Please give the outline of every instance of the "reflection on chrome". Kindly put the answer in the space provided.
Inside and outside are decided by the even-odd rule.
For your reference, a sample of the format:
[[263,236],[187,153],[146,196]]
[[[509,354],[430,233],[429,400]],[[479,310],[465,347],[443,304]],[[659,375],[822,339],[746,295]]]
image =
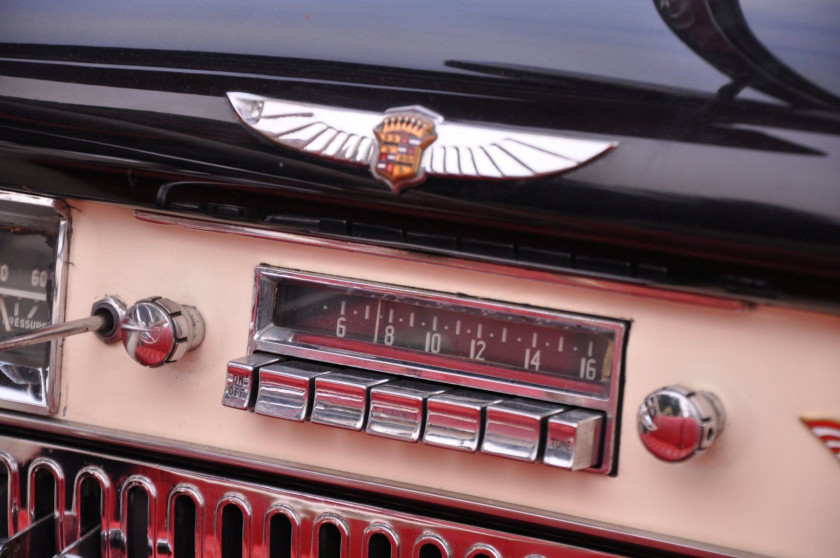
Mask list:
[[[8,498],[0,502],[3,523],[10,537],[0,540],[0,552],[5,557],[45,555],[116,556],[229,556],[358,556],[374,558],[381,555],[383,544],[391,549],[387,556],[400,556],[400,548],[416,550],[412,556],[426,556],[423,547],[435,548],[444,556],[501,556],[500,548],[527,548],[534,556],[607,557],[613,555],[553,541],[417,513],[399,511],[405,507],[390,499],[379,504],[365,504],[284,487],[284,481],[271,486],[168,467],[0,436],[0,447],[9,448],[9,454],[0,453],[0,473],[5,473]],[[38,492],[54,482],[55,498],[44,499]],[[32,471],[26,480],[10,474],[18,470]],[[65,479],[75,479],[65,501]]]
[[638,428],[642,441],[647,449],[657,457],[665,461],[674,462],[684,461],[707,450],[722,432],[725,424],[725,417],[722,405],[716,396],[710,392],[693,391],[682,386],[671,386],[656,391],[647,397],[638,412]]

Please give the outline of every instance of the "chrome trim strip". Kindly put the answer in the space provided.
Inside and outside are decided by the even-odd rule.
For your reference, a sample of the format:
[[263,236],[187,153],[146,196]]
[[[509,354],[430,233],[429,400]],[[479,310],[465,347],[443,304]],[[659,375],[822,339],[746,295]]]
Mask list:
[[369,551],[370,539],[375,535],[380,535],[388,539],[391,546],[390,558],[397,558],[401,556],[400,549],[400,540],[398,535],[385,523],[373,523],[363,532],[361,555],[366,558],[369,558]]
[[607,539],[620,543],[643,546],[655,550],[680,553],[689,556],[701,558],[746,557],[759,555],[735,551],[717,546],[586,519],[503,503],[398,483],[385,484],[379,479],[348,474],[237,453],[221,451],[217,448],[181,443],[155,437],[141,437],[128,433],[107,429],[69,423],[58,420],[0,411],[0,423],[15,428],[24,428],[45,433],[78,438],[91,442],[118,445],[126,448],[157,452],[219,465],[247,468],[253,471],[280,475],[293,479],[330,485],[338,488],[376,493],[382,496],[418,501],[426,504],[451,508],[585,535]]
[[341,517],[334,513],[324,513],[313,523],[311,547],[312,551],[311,556],[316,557],[325,556],[326,554],[320,550],[320,533],[322,528],[327,524],[333,525],[339,532],[341,538],[340,545],[340,549],[337,556],[342,557],[348,556],[350,544],[350,531],[346,523]]
[[466,558],[476,558],[483,555],[492,558],[502,558],[501,554],[494,548],[488,545],[481,544],[477,544],[470,548],[465,557]]
[[[4,201],[50,208],[58,215],[59,221],[55,250],[55,283],[53,287],[53,297],[51,312],[52,323],[57,324],[64,321],[67,274],[69,255],[70,209],[62,200],[14,192],[0,191],[0,201]],[[50,349],[49,371],[47,381],[44,387],[45,391],[44,406],[8,401],[0,401],[0,407],[33,413],[47,415],[55,414],[58,409],[60,383],[58,379],[60,375],[62,355],[62,346],[60,341],[52,341]]]
[[264,537],[263,550],[266,555],[274,555],[272,552],[271,543],[266,543],[265,539],[270,537],[271,530],[270,528],[271,520],[277,515],[284,515],[289,521],[291,530],[290,537],[290,545],[289,554],[293,557],[301,556],[301,523],[298,515],[290,506],[283,504],[274,504],[266,511],[263,528]]
[[[568,558],[616,558],[609,541],[570,541],[561,533],[546,532],[525,534],[507,531],[493,520],[477,523],[457,517],[445,518],[420,512],[396,510],[387,503],[364,503],[355,501],[352,494],[333,496],[322,494],[317,487],[314,493],[287,486],[244,481],[145,462],[0,436],[0,444],[11,446],[14,456],[22,463],[42,459],[45,454],[62,464],[66,476],[78,477],[82,468],[93,465],[101,469],[123,495],[138,488],[144,493],[170,494],[180,486],[188,485],[197,487],[211,507],[221,511],[232,505],[241,512],[230,526],[229,539],[222,543],[217,529],[207,524],[193,532],[189,524],[175,525],[177,535],[204,537],[203,550],[210,556],[224,555],[241,543],[241,550],[230,553],[243,556],[266,556],[269,545],[290,543],[289,530],[265,530],[267,517],[276,517],[279,509],[291,509],[296,517],[301,517],[302,547],[296,556],[323,556],[321,550],[328,550],[327,556],[360,557],[370,556],[359,546],[373,529],[373,536],[381,534],[388,539],[392,558],[398,537],[404,542],[406,555],[427,545],[434,546],[445,557],[461,557],[477,547],[512,549],[524,548],[541,556],[564,556]],[[57,521],[51,513],[40,520],[46,528],[63,529],[68,535],[67,543],[57,544],[55,549],[61,557],[93,542],[103,542],[114,557],[122,557],[133,550],[150,557],[179,556],[182,551],[196,550],[170,544],[172,530],[164,508],[169,503],[163,498],[156,501],[156,515],[147,517],[131,517],[143,508],[114,508],[110,521],[119,528],[112,530],[101,530],[97,527],[90,528],[80,538],[73,535],[75,517],[68,512],[66,522]],[[154,522],[148,532],[134,531],[148,518]],[[332,537],[321,538],[322,530],[328,523],[331,527]],[[630,550],[631,554],[643,554],[647,549]],[[318,548],[327,542],[331,548]],[[249,517],[257,519],[251,525]]]
[[18,519],[19,511],[23,506],[21,500],[20,490],[19,469],[18,465],[12,456],[4,451],[0,451],[0,463],[5,469],[7,476],[6,480],[7,484],[6,490],[7,494],[6,508],[7,512],[6,517],[0,517],[0,521],[6,521],[6,526],[9,534],[19,531],[18,524]]
[[[79,499],[82,489],[82,483],[86,480],[91,479],[99,485],[101,491],[100,516],[102,531],[107,532],[109,523],[113,514],[113,487],[109,477],[101,468],[94,466],[87,466],[80,470],[76,476],[74,483],[72,506],[72,512],[75,516],[76,522],[74,533],[75,540],[81,539],[84,535],[81,522],[82,514],[81,504]],[[100,547],[101,557],[106,558],[110,555],[110,547],[105,540],[100,540]]]
[[[119,510],[121,510],[119,522],[119,532],[121,536],[122,549],[125,549],[128,542],[129,525],[128,521],[129,497],[130,492],[134,487],[145,491],[147,497],[148,509],[146,532],[146,538],[156,551],[156,527],[158,519],[158,497],[154,482],[142,474],[133,474],[126,479],[119,488]],[[150,556],[156,556],[156,552],[150,550]]]
[[240,510],[242,517],[243,525],[242,523],[241,557],[248,558],[251,556],[252,544],[252,526],[253,520],[251,507],[247,499],[244,495],[237,492],[229,492],[219,501],[214,511],[214,533],[216,538],[216,542],[219,548],[223,548],[224,534],[223,514],[226,507],[233,506]]
[[430,534],[423,537],[417,540],[414,546],[412,554],[412,558],[422,558],[423,554],[422,550],[426,545],[431,545],[437,548],[440,554],[441,558],[449,558],[453,555],[447,542],[438,536]]
[[56,527],[56,541],[60,548],[64,547],[65,534],[61,526],[64,519],[66,507],[66,480],[61,466],[53,459],[41,457],[32,461],[28,470],[27,507],[29,526],[34,525],[37,519],[35,515],[35,500],[37,495],[35,491],[36,486],[35,477],[39,470],[47,470],[53,478],[55,485],[53,508],[57,520]]
[[175,544],[175,506],[177,497],[185,497],[192,500],[196,508],[195,515],[195,531],[194,536],[196,556],[204,556],[204,540],[203,533],[205,505],[203,496],[198,488],[191,484],[181,483],[173,487],[167,498],[167,505],[166,509],[167,516],[165,530],[168,540],[169,548],[173,548]]
[[134,210],[133,215],[139,220],[148,223],[269,240],[281,241],[301,245],[375,256],[384,256],[396,261],[404,261],[431,264],[436,266],[530,280],[603,292],[614,293],[731,311],[746,311],[753,305],[742,300],[656,288],[630,282],[621,282],[584,275],[574,270],[550,271],[539,269],[536,263],[532,268],[527,262],[515,267],[509,262],[476,256],[468,256],[475,259],[465,259],[465,254],[444,251],[440,254],[429,254],[409,251],[403,248],[363,244],[358,242],[286,232],[252,225],[233,224],[218,220],[190,217],[158,211]]

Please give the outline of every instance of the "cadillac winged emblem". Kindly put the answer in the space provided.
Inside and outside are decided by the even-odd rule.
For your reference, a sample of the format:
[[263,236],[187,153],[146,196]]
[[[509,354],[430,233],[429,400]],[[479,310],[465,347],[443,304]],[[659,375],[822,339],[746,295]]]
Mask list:
[[384,114],[266,98],[246,93],[230,92],[228,97],[240,120],[257,133],[289,149],[357,166],[369,166],[374,177],[384,182],[396,193],[422,182],[429,175],[466,179],[503,180],[520,180],[564,172],[578,167],[608,152],[616,146],[616,142],[581,138],[526,130],[447,121],[440,115],[420,106],[399,107],[387,110]]

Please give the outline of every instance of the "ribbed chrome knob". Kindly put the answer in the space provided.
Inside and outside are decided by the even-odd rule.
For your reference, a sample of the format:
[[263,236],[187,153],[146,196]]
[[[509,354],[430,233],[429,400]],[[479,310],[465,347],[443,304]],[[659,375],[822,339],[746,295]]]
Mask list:
[[141,365],[155,367],[174,362],[181,358],[185,353],[198,347],[204,338],[205,329],[203,319],[194,306],[183,306],[163,297],[153,297],[139,301],[127,311],[120,324],[120,335],[126,350],[131,357]]
[[683,386],[669,386],[657,390],[649,395],[641,406],[638,413],[638,428],[643,444],[655,456],[665,461],[674,462],[684,461],[708,449],[723,430],[725,425],[725,414],[719,399],[713,393],[691,390]]

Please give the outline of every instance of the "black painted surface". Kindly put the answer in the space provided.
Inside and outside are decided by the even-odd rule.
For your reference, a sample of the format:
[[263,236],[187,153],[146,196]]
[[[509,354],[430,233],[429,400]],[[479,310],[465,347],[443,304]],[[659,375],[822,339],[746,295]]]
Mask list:
[[[728,2],[710,3],[727,25],[701,27],[697,13],[689,30],[681,13],[669,20],[663,2],[615,2],[603,3],[464,4],[295,3],[203,4],[150,2],[132,7],[103,2],[74,6],[50,2],[0,3],[0,183],[7,187],[208,214],[226,219],[389,242],[405,242],[418,247],[624,276],[632,279],[776,299],[840,300],[840,104],[830,75],[815,82],[805,79],[839,59],[837,41],[824,43],[801,71],[788,51],[767,49],[748,22],[772,20],[774,5],[749,4],[741,14]],[[397,197],[365,170],[331,164],[268,144],[240,126],[224,95],[232,90],[378,112],[394,106],[421,104],[451,119],[529,127],[620,142],[614,152],[574,172],[533,181],[501,182],[434,178]],[[791,22],[790,35],[804,37],[840,26],[815,12]],[[686,0],[684,4],[696,10],[702,3]]]

